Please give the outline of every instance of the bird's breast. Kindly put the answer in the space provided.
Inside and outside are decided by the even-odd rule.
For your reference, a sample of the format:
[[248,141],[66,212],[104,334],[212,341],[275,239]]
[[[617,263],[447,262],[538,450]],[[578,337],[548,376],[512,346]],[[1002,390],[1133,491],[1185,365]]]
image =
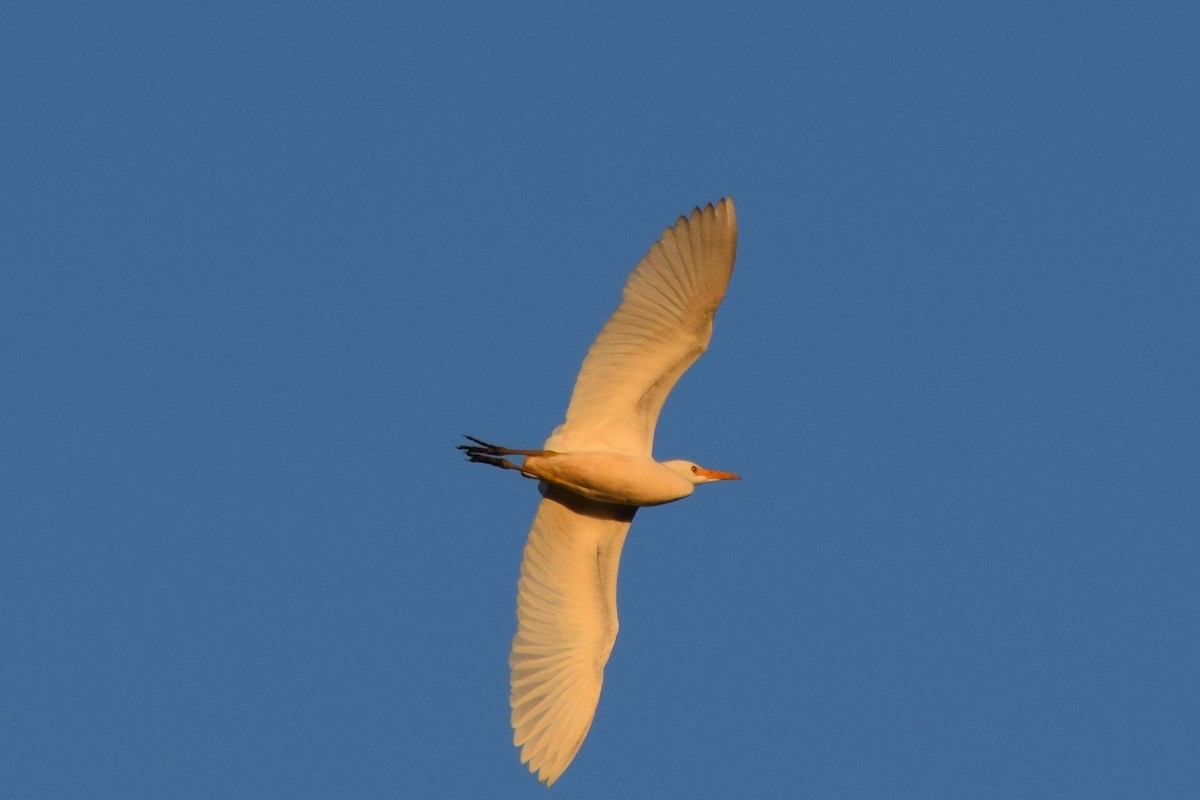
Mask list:
[[651,458],[612,452],[583,451],[570,453],[557,453],[547,456],[530,456],[525,459],[524,471],[597,501],[634,506],[658,505],[680,499],[692,493],[694,486],[688,481],[673,473]]

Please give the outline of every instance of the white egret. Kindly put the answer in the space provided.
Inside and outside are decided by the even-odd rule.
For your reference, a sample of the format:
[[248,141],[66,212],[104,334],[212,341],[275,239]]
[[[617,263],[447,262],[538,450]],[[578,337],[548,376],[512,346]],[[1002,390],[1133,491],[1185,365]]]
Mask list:
[[[671,502],[690,495],[697,484],[739,477],[684,461],[656,462],[651,455],[654,431],[663,402],[679,378],[708,347],[714,316],[733,270],[736,247],[736,218],[731,198],[678,218],[628,276],[621,303],[590,347],[578,376],[563,425],[555,429],[540,451],[501,448],[467,436],[475,444],[459,446],[472,461],[514,470],[540,481],[542,497],[525,546],[517,597],[518,628],[510,651],[512,727],[522,761],[549,787],[574,759],[591,725],[600,695],[603,673],[617,634],[616,581],[622,545],[637,508]],[[519,465],[504,456],[524,456]]]

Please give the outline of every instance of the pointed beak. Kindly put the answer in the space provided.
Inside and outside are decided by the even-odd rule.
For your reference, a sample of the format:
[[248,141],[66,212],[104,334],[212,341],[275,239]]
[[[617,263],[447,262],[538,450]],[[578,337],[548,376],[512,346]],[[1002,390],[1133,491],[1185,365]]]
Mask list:
[[740,480],[740,476],[733,473],[710,470],[698,466],[695,473],[710,480]]

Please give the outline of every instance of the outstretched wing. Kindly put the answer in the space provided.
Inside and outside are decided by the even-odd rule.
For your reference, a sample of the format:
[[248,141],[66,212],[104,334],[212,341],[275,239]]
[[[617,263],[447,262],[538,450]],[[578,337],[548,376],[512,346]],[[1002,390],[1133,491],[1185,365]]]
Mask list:
[[732,200],[727,198],[680,218],[651,248],[627,278],[621,303],[593,343],[583,363],[564,422],[545,443],[546,449],[563,451],[604,449],[650,456],[657,419],[665,399],[681,375],[704,352],[710,340],[714,315],[724,295],[733,268],[736,251],[736,219]]
[[616,584],[620,554],[636,508],[594,502],[549,484],[543,484],[543,496],[527,540],[518,587],[517,607],[518,627],[510,652],[512,722],[515,746],[521,747],[521,761],[550,786],[573,760],[590,728],[601,690],[604,669],[617,635]]

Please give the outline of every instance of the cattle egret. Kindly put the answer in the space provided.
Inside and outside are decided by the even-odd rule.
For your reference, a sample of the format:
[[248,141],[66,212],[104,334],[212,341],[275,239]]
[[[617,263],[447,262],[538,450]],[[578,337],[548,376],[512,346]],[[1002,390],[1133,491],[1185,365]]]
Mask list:
[[[739,478],[734,474],[706,469],[688,461],[655,461],[651,454],[656,421],[669,391],[709,344],[714,317],[733,270],[736,247],[736,219],[731,198],[697,209],[668,228],[628,276],[620,304],[586,354],[562,425],[553,431],[540,451],[502,448],[471,437],[472,445],[460,445],[471,461],[514,470],[540,481],[541,500],[526,542],[517,593],[518,626],[509,656],[511,721],[521,760],[549,787],[574,759],[590,728],[601,692],[603,673],[617,634],[616,582],[620,556],[627,531],[638,508],[672,502],[690,495],[697,484]],[[519,464],[504,457],[523,456]]]

